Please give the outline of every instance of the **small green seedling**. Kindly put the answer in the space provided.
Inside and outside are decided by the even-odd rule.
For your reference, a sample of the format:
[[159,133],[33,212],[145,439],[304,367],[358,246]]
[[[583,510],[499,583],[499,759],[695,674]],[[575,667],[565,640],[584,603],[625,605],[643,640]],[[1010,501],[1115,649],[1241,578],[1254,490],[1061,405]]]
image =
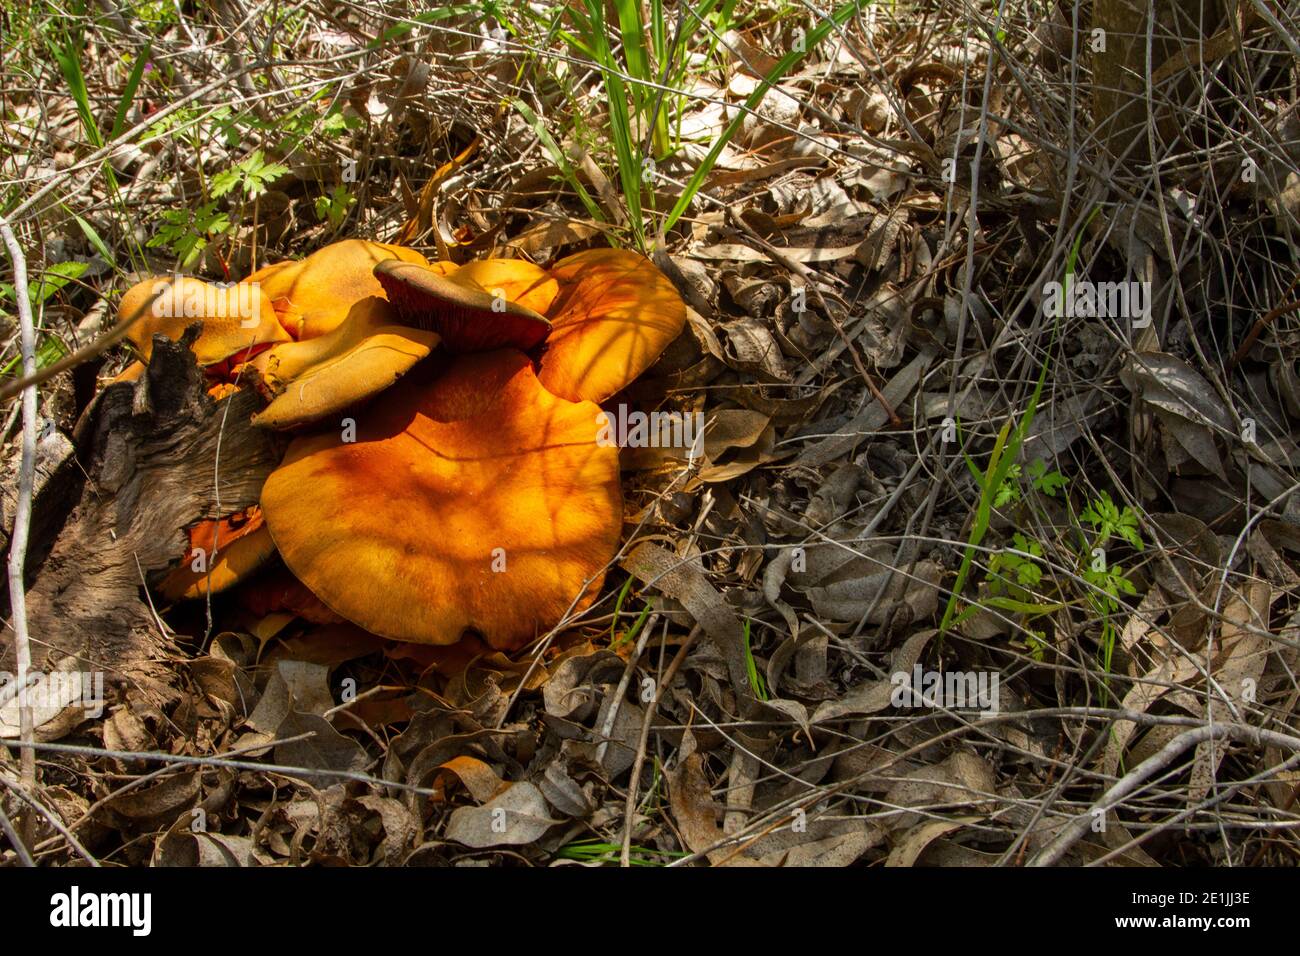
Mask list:
[[315,204],[315,212],[319,220],[328,222],[331,229],[336,230],[342,225],[352,207],[357,202],[356,197],[351,194],[343,184],[337,184],[330,194],[316,198]]

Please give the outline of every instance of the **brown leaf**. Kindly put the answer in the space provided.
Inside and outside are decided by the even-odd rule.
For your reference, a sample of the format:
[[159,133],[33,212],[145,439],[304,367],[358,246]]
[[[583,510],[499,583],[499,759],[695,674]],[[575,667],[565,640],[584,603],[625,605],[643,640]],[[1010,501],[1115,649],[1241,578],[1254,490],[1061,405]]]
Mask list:
[[880,844],[884,838],[882,831],[875,826],[834,835],[818,840],[811,840],[789,849],[771,851],[757,859],[758,865],[775,867],[779,866],[799,868],[812,867],[846,867],[854,863],[868,850]]
[[540,790],[533,784],[526,782],[514,783],[491,800],[478,807],[462,807],[453,811],[447,825],[445,839],[475,848],[511,845],[517,846],[535,842],[553,825],[560,822],[549,817],[547,804]]
[[[360,744],[338,732],[325,718],[312,714],[290,712],[278,727],[277,738],[287,738],[306,733],[313,734],[307,739],[277,745],[274,752],[275,763],[310,770],[354,771],[359,772],[365,769],[370,759]],[[338,782],[338,777],[326,774],[308,774],[301,778],[314,787],[326,787]]]
[[739,618],[696,565],[655,544],[643,543],[632,550],[621,563],[625,570],[640,580],[680,603],[724,654],[733,688],[746,709],[754,705],[754,689],[750,687],[742,647],[742,631]]
[[[851,688],[840,701],[825,701],[814,712],[812,722],[818,723],[846,716],[868,715],[880,712],[890,706],[895,687],[894,683],[888,679],[863,682]],[[895,654],[890,669],[891,673],[911,673],[926,645],[938,632],[933,629],[913,634]]]
[[217,833],[197,832],[182,829],[166,833],[155,845],[153,865],[161,867],[202,867],[237,868],[258,865],[262,861],[258,859],[259,854],[248,838]]
[[889,867],[911,867],[932,842],[947,834],[960,829],[967,824],[980,822],[982,817],[968,816],[949,820],[932,820],[917,824],[905,832],[891,850],[885,865]]
[[508,786],[490,766],[477,758],[461,755],[439,765],[439,776],[446,774],[453,776],[461,782],[473,798],[480,804],[490,800]]
[[928,817],[950,813],[953,806],[971,806],[990,807],[990,800],[996,799],[996,781],[993,769],[986,760],[976,754],[957,751],[938,764],[906,772],[890,789],[885,798],[885,803],[900,807],[924,807],[928,811],[925,817],[918,813],[904,813],[892,821],[894,828],[911,828]]
[[[696,853],[703,853],[726,837],[717,823],[717,807],[712,798],[709,783],[703,769],[704,756],[696,752],[688,755],[677,768],[666,772],[672,813],[684,841],[689,849]],[[714,851],[709,856],[715,862],[728,854],[725,850]]]

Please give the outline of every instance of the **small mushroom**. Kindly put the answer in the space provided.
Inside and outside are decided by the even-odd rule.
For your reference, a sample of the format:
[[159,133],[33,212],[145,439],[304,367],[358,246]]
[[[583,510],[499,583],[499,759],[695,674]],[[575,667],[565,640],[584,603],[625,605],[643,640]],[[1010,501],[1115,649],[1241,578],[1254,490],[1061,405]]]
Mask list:
[[457,353],[488,351],[505,347],[527,350],[541,342],[550,331],[550,324],[533,306],[548,307],[559,288],[541,268],[519,260],[489,259],[470,263],[455,269],[424,267],[392,260],[380,263],[374,270],[389,299],[407,323],[438,332],[449,351]]
[[312,339],[331,332],[346,319],[353,305],[364,298],[383,295],[383,289],[372,273],[376,265],[384,260],[395,260],[427,266],[428,262],[420,253],[405,247],[355,239],[341,241],[325,246],[301,260],[271,264],[253,273],[244,281],[259,284],[265,297],[271,302],[282,325],[294,340]]
[[289,337],[279,323],[269,301],[256,285],[245,282],[223,287],[185,276],[143,280],[127,291],[120,302],[118,311],[120,320],[135,319],[126,336],[146,364],[151,358],[155,333],[178,341],[187,327],[197,322],[203,322],[202,332],[192,346],[200,367],[213,367],[231,358],[245,359],[274,343],[288,341]]
[[430,383],[414,372],[373,404],[360,419],[354,442],[332,433],[296,438],[262,490],[262,504],[270,531],[287,566],[327,606],[367,631],[392,639],[446,646],[475,631],[498,650],[519,648],[572,609],[588,606],[619,543],[622,509],[617,449],[596,443],[598,405],[557,398],[541,386],[526,354],[505,349],[460,357]]
[[652,364],[685,327],[686,306],[669,279],[645,257],[624,250],[594,249],[567,257],[553,266],[549,273],[559,284],[559,296],[548,314],[552,327],[540,365],[539,379],[554,394],[573,401],[603,402],[632,382]]
[[169,601],[200,598],[209,593],[219,593],[244,580],[263,565],[275,552],[275,545],[264,522],[260,507],[252,507],[246,511],[218,520],[204,519],[189,529],[190,547],[182,565],[169,573],[156,590]]
[[259,356],[252,364],[260,376],[259,390],[271,400],[269,406],[253,418],[254,424],[279,429],[295,428],[350,407],[391,386],[417,362],[426,357],[439,342],[438,334],[398,324],[392,307],[383,299],[368,296],[352,306],[345,321],[323,336],[278,345]]

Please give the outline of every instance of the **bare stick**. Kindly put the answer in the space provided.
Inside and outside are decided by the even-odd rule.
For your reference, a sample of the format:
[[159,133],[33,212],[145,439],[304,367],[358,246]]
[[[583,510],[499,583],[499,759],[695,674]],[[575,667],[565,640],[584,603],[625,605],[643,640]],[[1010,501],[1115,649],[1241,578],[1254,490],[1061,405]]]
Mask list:
[[0,832],[4,833],[13,846],[21,864],[26,867],[34,867],[35,863],[24,842],[19,838],[3,808],[3,804],[0,804]]
[[[23,743],[20,762],[23,787],[29,792],[35,793],[35,752],[30,746],[33,740],[34,726],[27,685],[31,663],[30,641],[27,627],[24,578],[25,557],[29,534],[35,471],[37,394],[33,384],[24,390],[22,396],[22,415],[23,421],[18,494],[8,560],[9,591],[11,607],[11,621],[15,643],[20,715],[20,738]],[[20,342],[24,377],[31,376],[36,372],[34,323],[30,305],[25,258],[9,222],[0,215],[0,231],[13,263],[15,296],[20,326]],[[30,844],[34,837],[35,816],[27,812],[24,816],[22,839]]]
[[1076,817],[1053,842],[1041,851],[1030,861],[1029,866],[1038,867],[1050,866],[1059,861],[1069,849],[1089,831],[1098,812],[1107,813],[1151,777],[1168,766],[1186,750],[1204,741],[1226,737],[1257,746],[1271,744],[1281,749],[1300,751],[1300,738],[1269,731],[1242,724],[1212,723],[1185,732],[1177,736],[1159,751],[1139,764],[1117,782],[1086,812]]
[[606,753],[620,707],[638,662],[646,647],[652,633],[658,624],[659,615],[653,614],[647,621],[636,645],[629,657],[623,674],[612,696],[609,709],[600,729],[598,739],[601,741],[596,752],[596,762],[602,765]]

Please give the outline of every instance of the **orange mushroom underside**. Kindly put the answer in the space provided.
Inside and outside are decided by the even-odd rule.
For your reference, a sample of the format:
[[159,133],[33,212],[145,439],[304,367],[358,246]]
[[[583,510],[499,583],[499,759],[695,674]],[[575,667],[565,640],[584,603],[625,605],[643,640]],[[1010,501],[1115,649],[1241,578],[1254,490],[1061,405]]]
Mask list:
[[380,263],[374,271],[388,299],[409,324],[436,332],[451,352],[461,353],[493,350],[508,347],[528,351],[546,338],[551,324],[532,306],[550,307],[558,285],[539,267],[519,260],[482,260],[451,270],[441,270],[393,260]]

